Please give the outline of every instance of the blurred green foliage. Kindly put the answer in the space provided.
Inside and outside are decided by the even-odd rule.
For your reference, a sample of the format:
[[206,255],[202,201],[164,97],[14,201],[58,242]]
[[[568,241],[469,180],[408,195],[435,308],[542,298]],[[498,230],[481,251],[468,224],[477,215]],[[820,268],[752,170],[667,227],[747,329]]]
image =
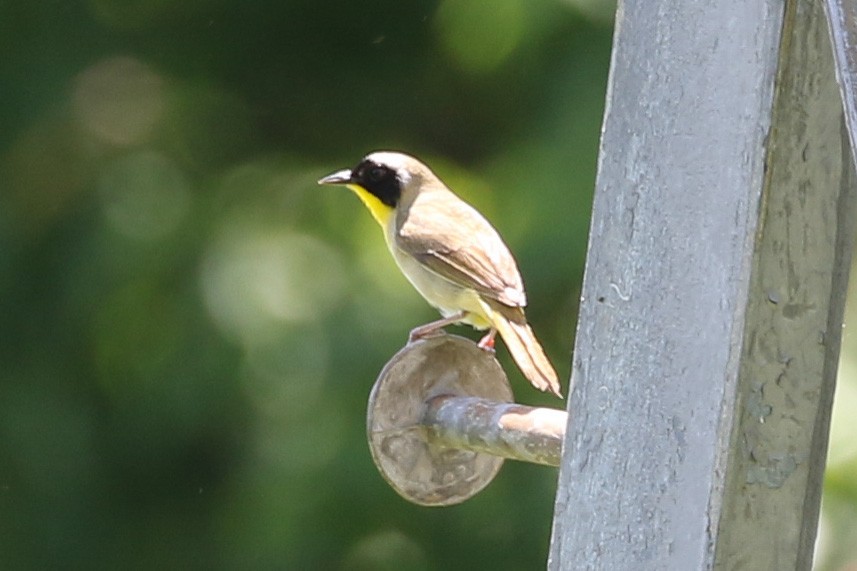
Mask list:
[[857,269],[852,265],[844,327],[836,391],[834,402],[820,526],[816,554],[816,568],[820,571],[845,571],[856,568],[857,562],[857,438],[857,417],[854,413],[857,408],[857,337],[852,330],[857,319]]
[[[403,343],[410,328],[436,316],[396,271],[374,222],[349,192],[315,186],[316,179],[336,168],[351,166],[370,149],[391,148],[416,153],[495,223],[516,253],[529,290],[531,321],[563,377],[568,377],[610,49],[612,7],[607,0],[477,0],[344,2],[185,0],[92,0],[78,2],[7,0],[0,3],[0,563],[2,569],[531,569],[543,567],[547,553],[556,473],[551,469],[509,462],[485,492],[459,507],[432,510],[407,504],[388,487],[372,465],[364,434],[366,398],[379,369]],[[829,561],[849,560],[847,525],[855,521],[854,453],[834,427],[829,500]],[[499,354],[523,403],[559,405],[524,383],[499,343]]]
[[[354,164],[371,149],[396,148],[417,154],[494,221],[519,257],[531,299],[531,320],[564,378],[568,373],[610,48],[610,6],[558,0],[372,2],[96,0],[77,2],[0,1],[0,556],[2,569],[94,568],[245,569],[528,569],[542,567],[546,560],[556,472],[543,467],[509,463],[485,492],[462,506],[431,510],[406,503],[389,488],[373,466],[364,436],[368,391],[383,364],[404,342],[409,329],[436,316],[398,273],[371,218],[349,192],[315,185],[320,175]],[[528,387],[500,347],[499,353],[522,402],[560,404]]]

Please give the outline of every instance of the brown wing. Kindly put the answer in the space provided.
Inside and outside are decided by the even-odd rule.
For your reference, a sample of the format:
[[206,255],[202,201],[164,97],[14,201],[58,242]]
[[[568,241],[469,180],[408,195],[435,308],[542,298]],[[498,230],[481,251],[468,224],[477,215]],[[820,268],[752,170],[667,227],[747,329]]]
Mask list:
[[473,289],[484,296],[514,307],[527,305],[521,278],[514,259],[508,248],[494,228],[472,207],[451,193],[439,190],[422,193],[416,197],[407,212],[397,220],[398,244],[402,250],[417,259],[439,275],[461,286]]

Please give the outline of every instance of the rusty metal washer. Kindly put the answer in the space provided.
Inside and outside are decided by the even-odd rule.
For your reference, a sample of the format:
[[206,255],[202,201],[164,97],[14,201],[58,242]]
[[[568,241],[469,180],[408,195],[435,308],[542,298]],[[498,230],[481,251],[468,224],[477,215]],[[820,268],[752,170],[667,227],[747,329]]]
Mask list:
[[443,334],[408,344],[391,359],[381,372],[370,394],[367,413],[367,434],[373,460],[384,478],[405,499],[424,506],[448,506],[463,502],[481,491],[496,475],[503,463],[503,458],[472,451],[447,448],[429,444],[427,429],[423,423],[428,403],[432,398],[443,395],[479,397],[502,403],[512,402],[513,395],[506,375],[492,354],[481,349],[469,339],[452,335]]

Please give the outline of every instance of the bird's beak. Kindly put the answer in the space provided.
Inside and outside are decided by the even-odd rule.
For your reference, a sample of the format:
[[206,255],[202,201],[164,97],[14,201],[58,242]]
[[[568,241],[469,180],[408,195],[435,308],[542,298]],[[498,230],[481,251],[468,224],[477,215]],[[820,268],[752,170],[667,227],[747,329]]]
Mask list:
[[352,180],[352,171],[348,169],[344,169],[326,176],[318,180],[318,185],[341,185],[350,183]]

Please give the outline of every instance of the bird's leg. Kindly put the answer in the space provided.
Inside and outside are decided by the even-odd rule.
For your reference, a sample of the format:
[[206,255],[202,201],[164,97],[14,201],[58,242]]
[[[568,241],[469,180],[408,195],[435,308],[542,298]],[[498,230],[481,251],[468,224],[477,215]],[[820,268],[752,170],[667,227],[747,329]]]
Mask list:
[[445,318],[425,324],[411,330],[408,341],[408,343],[411,343],[421,339],[435,335],[444,327],[460,321],[467,315],[467,311],[460,311],[460,312]]
[[489,331],[478,343],[478,347],[488,352],[493,353],[495,352],[495,337],[497,333],[497,328],[491,327]]

